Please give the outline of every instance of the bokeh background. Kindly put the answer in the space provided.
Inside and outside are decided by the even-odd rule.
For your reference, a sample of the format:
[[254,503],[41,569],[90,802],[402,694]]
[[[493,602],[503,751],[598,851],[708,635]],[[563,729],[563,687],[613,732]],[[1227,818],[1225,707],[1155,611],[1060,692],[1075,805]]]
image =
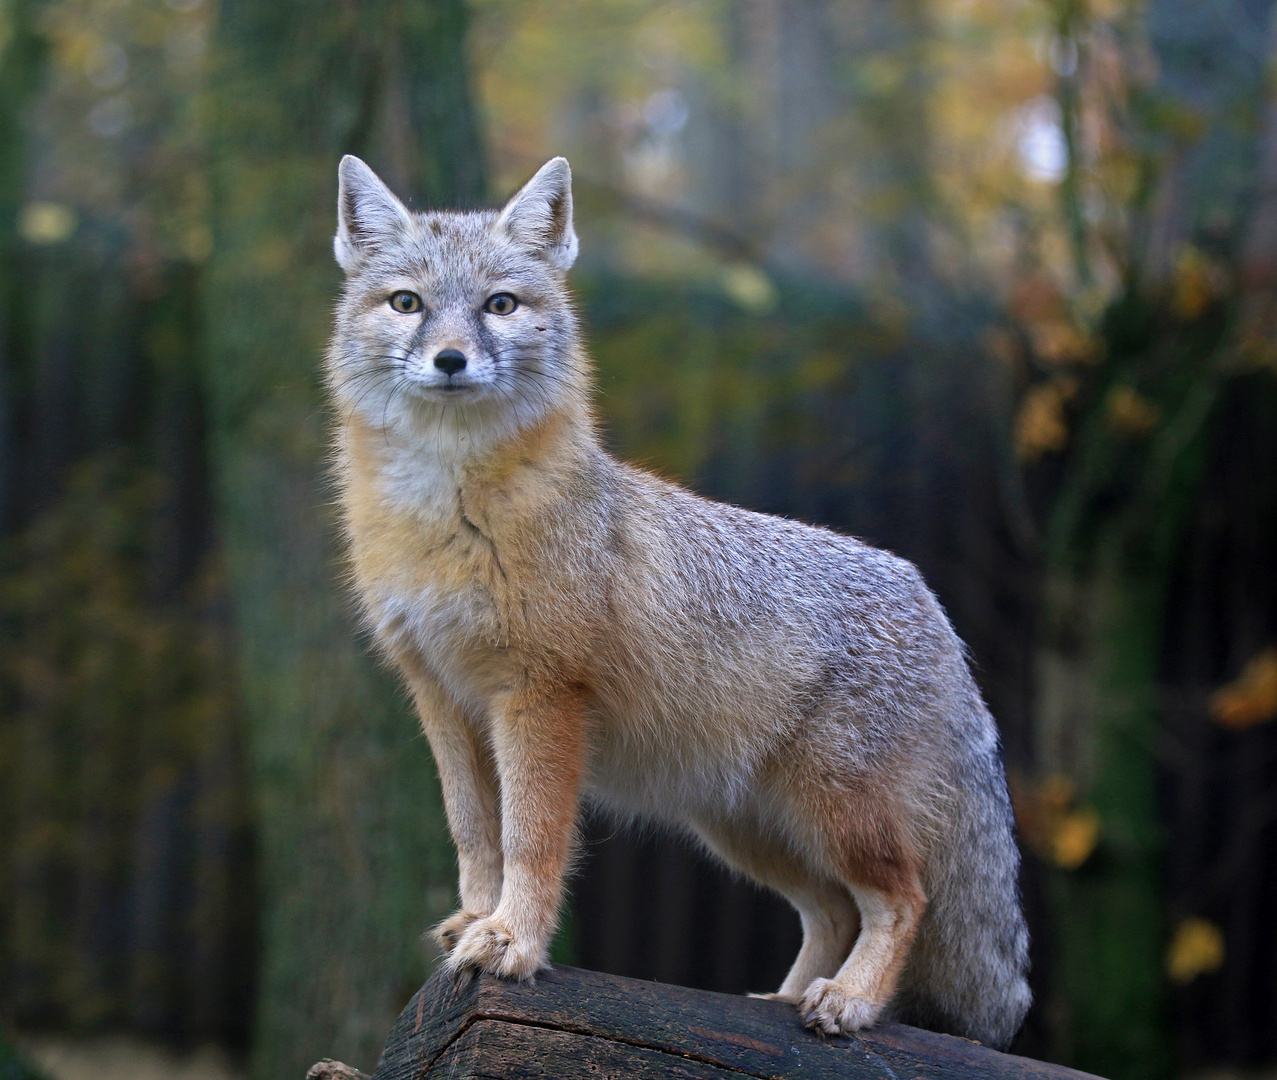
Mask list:
[[[0,1029],[0,1074],[296,1077],[323,1055],[370,1069],[396,1013],[437,960],[419,932],[453,907],[455,870],[428,751],[394,680],[369,659],[341,574],[323,462],[327,416],[315,374],[339,277],[330,255],[337,158],[357,152],[416,207],[498,203],[553,153],[571,158],[583,255],[572,275],[598,369],[601,419],[616,451],[712,496],[849,531],[918,561],[966,640],[1003,735],[1023,846],[1037,1001],[1018,1050],[1122,1080],[1272,1074],[1277,1060],[1277,207],[1277,8],[1271,0],[70,0],[0,0]],[[584,821],[584,856],[555,957],[599,969],[733,992],[774,989],[798,944],[797,921],[784,904],[718,872],[681,839]]]

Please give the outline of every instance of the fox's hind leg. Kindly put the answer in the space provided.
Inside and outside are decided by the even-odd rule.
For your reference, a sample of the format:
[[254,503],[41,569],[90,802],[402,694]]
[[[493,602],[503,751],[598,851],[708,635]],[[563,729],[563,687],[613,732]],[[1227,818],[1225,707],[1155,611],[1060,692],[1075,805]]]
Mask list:
[[812,980],[835,973],[852,947],[859,928],[858,912],[848,892],[838,883],[817,877],[781,844],[762,835],[761,831],[733,822],[731,827],[718,824],[708,827],[698,825],[697,830],[706,846],[727,864],[784,896],[798,910],[803,934],[802,946],[788,974],[777,992],[760,996],[797,1004]]
[[807,987],[815,980],[834,973],[856,939],[860,924],[857,908],[845,890],[832,883],[821,883],[820,888],[780,890],[799,912],[803,935],[803,942],[795,961],[778,991],[773,995],[766,996],[796,1004],[800,1002]]
[[851,952],[834,976],[814,978],[801,997],[800,1011],[807,1025],[828,1034],[847,1033],[873,1025],[894,995],[926,903],[920,880],[921,863],[883,792],[863,793],[849,801],[839,798],[834,818],[823,818],[832,844],[830,854],[840,878],[859,908],[861,931]]
[[919,890],[916,898],[893,896],[865,886],[856,886],[853,893],[861,914],[862,932],[851,954],[833,978],[815,978],[802,996],[800,1010],[806,1024],[827,1034],[847,1033],[870,1026],[877,1020],[895,992],[924,904]]

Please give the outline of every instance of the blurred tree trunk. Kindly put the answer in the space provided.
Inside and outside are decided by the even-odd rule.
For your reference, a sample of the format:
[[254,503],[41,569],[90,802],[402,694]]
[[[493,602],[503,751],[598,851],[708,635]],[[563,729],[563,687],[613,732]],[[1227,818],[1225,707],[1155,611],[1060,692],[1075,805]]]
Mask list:
[[[24,367],[23,330],[20,321],[21,304],[18,225],[27,163],[23,121],[25,108],[34,91],[40,68],[40,50],[30,27],[28,5],[21,0],[0,5],[0,536],[6,535],[14,521],[18,471],[17,420],[20,370]],[[21,773],[18,750],[24,736],[19,724],[0,722],[0,792],[14,793]],[[9,937],[18,900],[13,864],[0,879],[0,925]],[[15,836],[20,813],[17,797],[0,797],[0,838]],[[12,986],[15,982],[15,948],[0,949],[0,985]],[[7,720],[16,707],[8,686],[0,685],[0,716]],[[15,632],[13,617],[7,612],[0,633],[7,637]],[[2,853],[9,856],[7,841]]]
[[[1097,850],[1088,856],[1067,853],[1047,884],[1054,916],[1051,975],[1057,1058],[1103,1075],[1132,1080],[1165,1076],[1169,1063],[1162,959],[1166,933],[1160,855],[1162,838],[1155,795],[1155,762],[1150,749],[1157,723],[1156,674],[1169,564],[1163,552],[1138,570],[1123,562],[1121,529],[1112,529],[1105,554],[1087,567],[1052,565],[1042,619],[1043,659],[1039,689],[1039,708],[1054,715],[1067,764],[1047,753],[1044,773],[1075,779],[1081,807],[1093,808],[1101,824]],[[1075,857],[1086,858],[1080,869],[1070,864]]]
[[317,372],[339,279],[331,254],[338,159],[344,151],[363,155],[399,193],[432,205],[472,204],[483,195],[481,150],[465,73],[465,12],[460,0],[331,5],[233,0],[221,5],[212,140],[215,248],[207,291],[208,383],[212,404],[214,469],[241,651],[241,676],[251,730],[263,899],[263,960],[252,1072],[260,1078],[299,1076],[318,1058],[331,1055],[369,1069],[404,998],[422,978],[428,959],[418,935],[452,904],[453,863],[426,753],[402,695],[369,657],[341,578],[340,558],[324,472],[326,421]]
[[21,338],[19,316],[18,224],[22,202],[27,143],[23,133],[24,109],[36,88],[41,62],[41,49],[29,23],[29,12],[26,0],[10,0],[0,5],[0,534],[12,524],[15,457],[13,453],[15,382]]

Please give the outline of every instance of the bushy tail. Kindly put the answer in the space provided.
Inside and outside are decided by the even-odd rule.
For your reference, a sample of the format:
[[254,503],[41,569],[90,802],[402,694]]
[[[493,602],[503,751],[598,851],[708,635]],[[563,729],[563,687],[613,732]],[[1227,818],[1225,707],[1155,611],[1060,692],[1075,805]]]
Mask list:
[[958,725],[968,735],[955,774],[950,816],[933,851],[923,883],[929,900],[891,1011],[894,1020],[970,1038],[997,1049],[1006,1049],[1020,1029],[1032,999],[1026,977],[1028,966],[1028,935],[1020,905],[1018,882],[1019,856],[1013,836],[1013,818],[995,726],[973,685],[965,724]]

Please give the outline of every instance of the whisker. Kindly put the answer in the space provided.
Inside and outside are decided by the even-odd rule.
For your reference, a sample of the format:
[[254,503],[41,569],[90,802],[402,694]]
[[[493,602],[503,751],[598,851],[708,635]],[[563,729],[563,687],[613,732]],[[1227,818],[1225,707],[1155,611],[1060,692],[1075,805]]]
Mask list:
[[393,402],[395,395],[408,383],[409,379],[405,376],[399,379],[393,384],[389,395],[383,405],[382,428],[386,445],[389,446],[387,426],[387,415],[390,404]]

